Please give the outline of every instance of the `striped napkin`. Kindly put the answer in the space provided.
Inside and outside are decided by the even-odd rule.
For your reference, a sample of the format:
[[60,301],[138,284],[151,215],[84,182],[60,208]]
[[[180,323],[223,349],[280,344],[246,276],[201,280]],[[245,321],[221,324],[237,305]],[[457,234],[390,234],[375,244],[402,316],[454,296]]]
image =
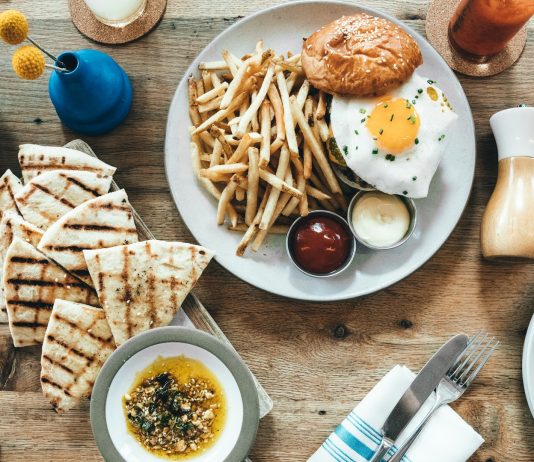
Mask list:
[[[364,462],[371,459],[381,440],[380,429],[400,398],[409,387],[415,376],[407,367],[397,365],[383,378],[335,430],[315,453],[309,458],[307,462]],[[402,460],[404,462],[465,462],[480,446],[484,441],[479,434],[448,406],[444,406],[431,418],[416,441],[408,451]],[[414,431],[433,405],[435,397],[434,393],[426,402],[406,429],[399,437],[398,444],[402,444]]]

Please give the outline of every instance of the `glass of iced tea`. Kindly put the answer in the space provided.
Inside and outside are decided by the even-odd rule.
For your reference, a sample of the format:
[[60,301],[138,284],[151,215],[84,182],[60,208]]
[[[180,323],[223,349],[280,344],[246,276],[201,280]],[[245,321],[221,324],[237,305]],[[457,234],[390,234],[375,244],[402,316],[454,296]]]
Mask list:
[[510,41],[526,23],[534,13],[534,0],[461,0],[449,24],[449,39],[454,49],[468,59],[478,62],[483,62],[502,51]]

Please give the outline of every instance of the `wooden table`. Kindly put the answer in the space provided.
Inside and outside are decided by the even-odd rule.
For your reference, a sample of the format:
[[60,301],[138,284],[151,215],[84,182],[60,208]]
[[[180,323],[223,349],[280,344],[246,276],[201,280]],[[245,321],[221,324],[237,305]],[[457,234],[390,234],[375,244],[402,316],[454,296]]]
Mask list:
[[[526,264],[493,264],[480,259],[479,228],[482,212],[494,185],[496,174],[496,149],[487,120],[491,113],[523,102],[531,103],[534,80],[534,26],[530,29],[528,48],[514,68],[487,80],[460,77],[474,112],[477,130],[478,157],[473,192],[463,218],[446,244],[422,269],[391,288],[366,298],[336,303],[302,303],[267,294],[237,279],[217,264],[212,262],[195,291],[276,403],[273,412],[261,422],[257,441],[250,457],[255,461],[304,461],[363,396],[394,364],[403,363],[417,371],[445,339],[461,330],[471,334],[482,328],[498,336],[503,344],[466,397],[454,407],[487,441],[471,460],[480,462],[533,461],[534,448],[534,424],[524,397],[521,373],[522,344],[532,312],[534,293],[534,268]],[[131,76],[135,91],[133,110],[124,125],[111,134],[97,138],[86,138],[103,160],[119,167],[117,182],[127,189],[132,203],[160,239],[193,241],[172,203],[164,172],[163,151],[166,117],[171,98],[184,72],[197,53],[221,31],[240,18],[279,1],[241,0],[214,2],[207,0],[170,0],[165,18],[154,32],[131,45],[109,48],[94,44],[79,34],[69,19],[66,1],[15,0],[1,3],[0,8],[12,7],[22,9],[30,19],[32,36],[56,51],[89,47],[101,49],[113,56]],[[0,326],[0,461],[101,461],[92,437],[87,404],[62,416],[56,415],[41,396],[39,381],[39,348],[13,349],[7,326]],[[9,63],[12,50],[1,44],[0,55],[0,171],[10,168],[19,173],[16,160],[17,146],[22,143],[61,145],[78,136],[61,125],[48,99],[46,78],[36,82],[22,82],[13,75]],[[385,10],[424,33],[426,0],[367,0],[360,3]]]

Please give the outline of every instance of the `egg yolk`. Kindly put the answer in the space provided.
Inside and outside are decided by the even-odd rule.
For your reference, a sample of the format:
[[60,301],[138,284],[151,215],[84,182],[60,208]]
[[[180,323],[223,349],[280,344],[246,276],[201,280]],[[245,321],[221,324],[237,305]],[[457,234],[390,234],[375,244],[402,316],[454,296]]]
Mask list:
[[405,99],[386,99],[380,101],[374,108],[371,113],[366,122],[366,127],[375,139],[379,148],[391,154],[400,154],[412,146],[416,141],[420,125],[420,120],[414,105],[409,101]]

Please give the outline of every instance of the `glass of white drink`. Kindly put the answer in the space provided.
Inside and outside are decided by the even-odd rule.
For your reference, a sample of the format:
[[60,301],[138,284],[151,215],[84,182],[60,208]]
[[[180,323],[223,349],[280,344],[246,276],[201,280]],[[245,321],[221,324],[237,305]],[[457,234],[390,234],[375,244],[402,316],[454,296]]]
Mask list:
[[143,14],[146,6],[147,0],[84,0],[89,8],[98,20],[104,24],[114,27],[124,27],[136,20]]

